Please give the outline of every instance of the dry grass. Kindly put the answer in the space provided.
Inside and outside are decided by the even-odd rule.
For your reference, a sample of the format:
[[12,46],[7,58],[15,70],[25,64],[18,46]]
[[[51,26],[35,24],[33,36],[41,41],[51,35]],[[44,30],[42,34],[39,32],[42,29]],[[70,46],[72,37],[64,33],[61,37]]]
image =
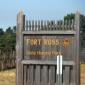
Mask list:
[[85,64],[81,64],[80,67],[80,85],[85,85]]
[[11,69],[13,70],[9,70],[1,72],[0,73],[0,85],[15,85],[15,69]]

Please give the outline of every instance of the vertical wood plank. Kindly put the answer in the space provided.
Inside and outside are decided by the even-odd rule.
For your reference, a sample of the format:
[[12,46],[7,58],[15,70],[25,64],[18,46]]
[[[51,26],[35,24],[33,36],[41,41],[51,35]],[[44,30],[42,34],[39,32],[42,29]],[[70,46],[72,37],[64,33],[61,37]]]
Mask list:
[[56,66],[50,66],[49,71],[49,85],[55,85],[55,80],[56,82],[55,78],[56,80],[55,76],[56,78],[55,67]]
[[27,69],[27,85],[30,85],[30,69],[28,64]]
[[38,65],[36,66],[35,75],[35,85],[40,85],[40,66]]
[[16,72],[17,73],[16,80],[16,85],[23,85],[23,65],[21,63],[22,58],[23,60],[22,54],[23,56],[23,40],[22,31],[24,30],[25,26],[25,16],[23,12],[24,11],[20,11],[18,15],[17,16],[17,23],[16,36],[16,42],[17,40],[16,44],[17,42],[16,47],[16,63],[17,61],[16,65],[16,69],[17,67]]
[[65,66],[65,69],[63,73],[63,81],[64,85],[70,85],[70,81],[69,83],[70,79],[69,81],[70,77],[69,75],[70,75],[69,71],[70,73],[70,67],[69,66]]
[[80,53],[80,13],[78,11],[75,16],[75,29],[77,34],[76,35],[76,40],[75,38],[76,42],[76,56],[75,60],[76,64],[76,76],[75,74],[76,78],[76,85],[79,85],[80,83],[80,67],[79,63],[80,65],[79,59],[80,61],[79,57]]
[[30,65],[29,68],[30,72],[29,77],[30,77],[29,80],[30,84],[28,85],[33,85],[34,81],[34,70],[33,65]]
[[41,85],[47,85],[48,83],[48,75],[47,66],[43,66],[42,70],[41,81]]
[[26,29],[24,30],[28,31],[28,21],[26,21]]
[[58,84],[58,80],[57,69],[57,65],[56,68],[56,85],[60,85]]
[[23,77],[24,81],[24,85],[27,85],[27,67],[28,66],[24,65],[24,79]]
[[28,27],[29,27],[28,29],[30,32],[31,28],[31,21],[28,21]]
[[75,85],[75,74],[74,73],[75,71],[73,67],[71,67],[70,71],[71,69],[70,73],[71,71],[70,76],[70,81],[71,85]]

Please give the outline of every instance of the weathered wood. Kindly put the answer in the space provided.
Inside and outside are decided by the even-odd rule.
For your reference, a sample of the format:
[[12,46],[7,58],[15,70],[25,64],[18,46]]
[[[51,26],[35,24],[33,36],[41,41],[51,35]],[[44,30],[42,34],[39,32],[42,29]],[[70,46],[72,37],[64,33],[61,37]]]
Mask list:
[[31,21],[28,21],[29,26],[28,24],[28,29],[30,32],[31,28]]
[[29,85],[33,85],[34,81],[34,67],[35,66],[31,65],[29,67]]
[[[48,21],[49,20],[45,21],[41,20],[41,22],[40,20],[38,24],[38,21],[34,21],[32,22],[30,20],[30,23],[28,27],[30,28],[31,26],[31,30],[35,30],[33,31],[38,30],[36,31],[43,30],[47,30],[51,31],[55,30],[73,30],[74,28],[74,26],[72,28],[71,22],[73,25],[75,24],[70,21],[72,20],[67,21],[69,20],[61,21],[57,21],[56,24],[54,20]],[[33,22],[36,24],[34,26]],[[38,29],[33,29],[36,28]],[[73,21],[74,21],[74,20],[73,19]],[[40,28],[41,28],[41,29],[40,30]],[[64,29],[64,28],[65,28],[66,29]],[[28,28],[28,30],[29,30],[29,29]]]
[[40,81],[41,77],[40,79],[41,75],[40,76],[41,72],[40,65],[36,65],[35,76],[35,85],[42,85],[40,84],[41,80]]
[[[70,21],[72,20],[60,21],[56,21],[56,22],[52,20],[53,21],[27,21],[26,24],[26,29],[25,26],[25,19],[23,11],[18,14],[17,23],[17,43],[16,50],[17,58],[16,56],[17,62],[17,85],[56,85],[54,84],[59,85],[79,85],[79,49],[79,43],[80,45],[79,38],[80,19],[80,15],[78,12],[75,16],[75,26],[74,24],[74,20]],[[56,74],[57,68],[57,63],[56,58],[57,60],[57,55],[60,55],[60,53],[63,57],[63,64],[62,62],[63,68],[63,74]],[[30,52],[35,52],[36,54],[37,55],[31,55],[32,53]],[[50,53],[46,53],[49,55],[44,55],[45,52],[51,52],[51,55]],[[32,39],[35,40],[31,42],[28,40]],[[41,39],[42,42],[36,41],[40,39]],[[38,54],[37,54],[38,52],[43,52],[43,56],[42,53]],[[57,54],[52,54],[54,52]],[[45,41],[42,40],[46,39]],[[46,43],[47,43],[49,44],[46,45]],[[56,41],[53,40],[57,39],[56,40]],[[45,43],[44,45],[43,42]],[[8,62],[10,62],[9,60]],[[23,67],[24,65],[24,69]],[[46,41],[47,40],[49,41]]]
[[80,64],[79,60],[81,59],[79,59],[80,53],[80,13],[78,11],[75,15],[75,29],[77,34],[75,35],[76,37],[76,60],[75,58],[76,66],[76,85],[79,85],[80,83],[80,71],[79,68],[80,70],[80,65],[78,64]]
[[[23,59],[22,64],[26,64],[33,65],[33,64],[38,65],[56,65],[56,61],[54,61],[48,60],[50,61],[46,60],[24,60]],[[63,61],[63,65],[72,66],[76,65],[75,64],[73,61]]]
[[27,67],[27,85],[30,85],[30,68],[28,64]]
[[49,85],[55,85],[56,78],[56,74],[55,76],[56,73],[55,70],[55,66],[49,66]]
[[24,30],[28,30],[28,21],[26,21],[26,29]]
[[45,34],[50,35],[48,34],[54,35],[52,34],[56,35],[54,34],[60,35],[58,34],[65,35],[73,35],[77,33],[74,31],[68,30],[70,31],[24,31],[21,33],[26,34],[34,34],[38,35],[36,34],[44,35]]
[[71,85],[75,85],[75,71],[73,67],[71,67],[70,70],[70,83]]
[[70,85],[70,75],[69,77],[70,73],[70,67],[68,66],[66,66],[63,74],[63,81],[64,85]]
[[23,12],[24,11],[20,11],[18,15],[17,16],[17,23],[16,36],[16,42],[17,40],[16,49],[16,62],[17,64],[16,65],[17,69],[16,74],[17,72],[16,82],[17,80],[16,85],[23,85],[23,65],[21,63],[22,58],[23,56],[22,57],[23,53],[23,47],[22,49],[23,45],[23,41],[22,32],[24,30],[25,26],[25,16]]
[[48,70],[47,66],[43,66],[42,70],[41,81],[41,85],[47,85],[48,83]]
[[55,76],[55,82],[56,80],[55,84],[56,83],[55,85],[59,85],[58,79],[57,70],[57,66],[56,64],[55,71],[56,71]]
[[27,66],[25,64],[23,69],[24,71],[23,70],[24,74],[23,73],[24,77],[24,79],[23,77],[24,81],[24,85],[27,85]]

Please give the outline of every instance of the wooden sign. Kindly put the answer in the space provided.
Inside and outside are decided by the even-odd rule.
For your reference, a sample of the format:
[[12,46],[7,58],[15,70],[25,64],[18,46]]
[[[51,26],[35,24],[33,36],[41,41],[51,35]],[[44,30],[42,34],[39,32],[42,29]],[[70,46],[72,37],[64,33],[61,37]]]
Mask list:
[[[79,31],[80,25],[80,14],[77,12],[75,15],[75,19],[73,20],[55,21],[57,20],[47,21],[27,21],[26,22],[24,13],[21,10],[17,16],[17,20],[16,39],[16,75],[16,85],[79,85],[79,51],[80,53],[79,48],[80,43],[79,41],[79,37],[80,29]],[[60,51],[62,55],[58,55]],[[56,74],[57,72],[57,76]]]
[[[54,35],[49,35],[51,36],[47,35],[34,35],[36,36],[30,35],[25,35],[24,38],[24,58],[28,59],[32,58],[30,59],[34,59],[37,58],[35,59],[39,58],[40,60],[44,55],[44,59],[46,57],[52,58],[57,56],[60,50],[61,49],[62,49],[62,52],[65,57],[66,56],[67,56],[65,52],[63,52],[64,51],[68,50],[69,52],[67,53],[70,53],[72,55],[71,53],[74,51],[73,48],[70,47],[74,44],[73,43],[72,37],[73,35],[70,37],[65,36],[61,35],[56,35],[58,36]],[[72,49],[72,51],[71,51],[68,49]]]

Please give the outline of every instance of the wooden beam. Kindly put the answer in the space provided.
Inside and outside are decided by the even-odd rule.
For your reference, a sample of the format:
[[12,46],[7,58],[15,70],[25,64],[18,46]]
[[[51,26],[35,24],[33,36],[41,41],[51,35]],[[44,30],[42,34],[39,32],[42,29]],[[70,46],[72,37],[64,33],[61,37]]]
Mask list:
[[22,31],[24,30],[25,22],[25,16],[23,12],[24,11],[20,11],[17,16],[17,23],[16,36],[16,69],[17,67],[16,71],[17,75],[16,76],[16,85],[23,85],[23,65],[21,63],[23,52],[22,48],[23,50],[23,42]]
[[65,34],[69,35],[73,35],[76,34],[76,31],[71,30],[63,31],[58,31],[54,30],[56,31],[24,31],[21,33],[26,34],[42,34],[40,35],[44,34],[48,35],[49,34],[53,35],[55,34],[58,35],[56,34],[67,35]]
[[[22,62],[20,63],[25,64],[34,65],[32,64],[37,65],[56,65],[57,63],[57,61],[52,61],[48,60],[50,61],[46,60],[22,60]],[[63,65],[72,66],[76,64],[72,61],[63,61]]]

